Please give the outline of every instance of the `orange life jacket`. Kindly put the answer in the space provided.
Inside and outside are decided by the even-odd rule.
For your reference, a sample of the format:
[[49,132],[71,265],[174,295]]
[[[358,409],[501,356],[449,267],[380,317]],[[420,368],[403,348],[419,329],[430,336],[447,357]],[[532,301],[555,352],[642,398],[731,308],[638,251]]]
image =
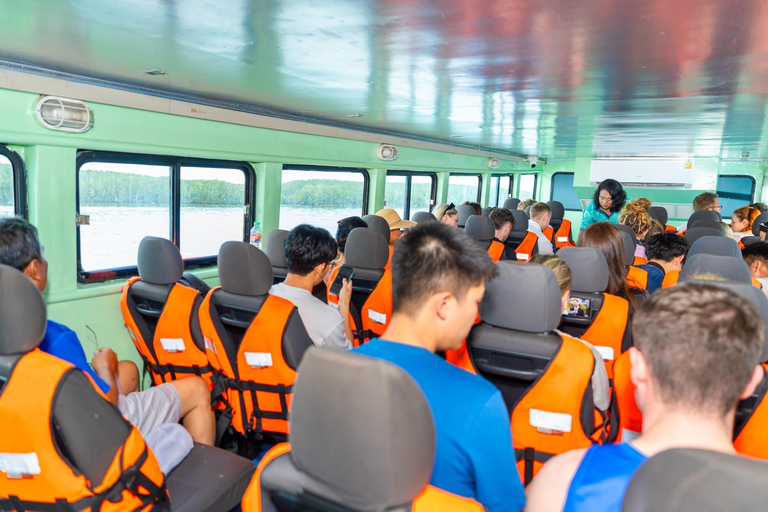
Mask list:
[[288,414],[296,372],[288,366],[283,357],[282,343],[285,330],[293,313],[298,311],[291,301],[272,295],[268,296],[247,329],[238,347],[235,361],[231,361],[213,321],[211,313],[211,299],[214,292],[221,287],[216,287],[209,292],[201,306],[199,316],[208,358],[217,371],[216,384],[212,395],[223,395],[231,408],[233,429],[242,434],[254,431],[258,438],[263,432],[288,433]]
[[533,255],[534,248],[536,247],[538,242],[538,238],[536,234],[532,232],[528,232],[526,236],[520,244],[515,250],[517,261],[527,262],[530,261]]
[[673,270],[675,271],[666,272],[662,282],[662,289],[667,288],[676,284],[679,278],[680,270]]
[[554,228],[550,225],[548,225],[543,231],[542,229],[542,234],[549,240],[551,241],[554,235]]
[[557,231],[554,235],[553,240],[556,249],[571,246],[575,246],[570,237],[571,233],[571,221],[566,219],[562,219],[561,224]]
[[492,240],[490,247],[488,248],[488,252],[492,259],[494,263],[500,261],[503,254],[505,248],[504,244],[496,240]]
[[759,280],[755,279],[757,278],[751,278],[753,287],[760,289],[762,289],[762,285]]
[[391,259],[385,268],[384,272],[376,286],[364,303],[360,313],[361,314],[362,330],[360,333],[360,342],[364,342],[371,338],[381,336],[386,329],[391,319],[393,307],[392,288]]
[[640,256],[635,256],[633,261],[633,265],[643,265],[647,264],[647,258],[639,257]]
[[648,285],[648,272],[644,269],[639,268],[634,266],[628,266],[627,281],[630,288],[642,290],[646,290]]
[[[137,429],[133,426],[123,445],[114,456],[101,482],[91,482],[63,456],[54,439],[53,426],[53,407],[60,382],[69,371],[79,371],[69,363],[36,349],[23,356],[18,362],[0,398],[0,469],[0,497],[0,510],[34,511],[85,510],[96,511],[151,510],[153,506],[168,500],[164,477],[157,461]],[[9,463],[17,465],[17,473],[7,473]]]
[[[442,512],[446,511],[467,512],[483,512],[483,506],[472,499],[461,497],[428,485],[420,495],[415,498],[409,510],[413,512]],[[261,476],[265,468],[274,460],[280,456],[290,452],[291,448],[290,443],[282,443],[275,446],[266,453],[259,464],[252,480],[243,496],[241,507],[243,512],[259,512],[263,510],[261,500]]]
[[619,412],[619,439],[620,441],[624,433],[628,431],[634,434],[642,434],[642,414],[637,406],[635,399],[635,389],[630,377],[631,367],[629,352],[625,352],[618,357],[614,364],[613,378],[615,398]]
[[629,305],[628,301],[620,297],[609,294],[603,293],[603,305],[592,323],[580,338],[596,347],[603,357],[609,378],[613,378],[613,369],[614,361],[622,352],[622,344],[625,330],[627,326],[629,310]]
[[446,361],[473,374],[478,374],[471,360],[465,339],[462,345],[459,349],[445,351]]
[[139,280],[138,275],[129,279],[123,287],[120,303],[124,322],[135,345],[146,365],[156,385],[192,375],[200,375],[212,388],[212,370],[205,352],[198,347],[191,332],[191,317],[199,292],[192,288],[176,283],[171,289],[162,312],[157,322],[153,339],[149,344],[144,338],[128,305],[128,295],[130,287]]
[[[762,390],[754,409],[749,418],[743,426],[740,431],[735,433],[734,446],[737,452],[743,455],[764,460],[768,459],[768,436],[766,436],[766,430],[768,430],[768,400],[766,400],[766,382],[768,375],[764,374],[763,381],[760,386]],[[764,371],[768,369],[768,365],[763,365]]]
[[[592,391],[592,376],[595,360],[591,350],[579,340],[561,334],[562,345],[547,369],[519,400],[511,413],[511,429],[513,433],[513,442],[519,470],[527,486],[544,463],[554,456],[573,449],[589,447],[596,443],[595,436],[599,438],[603,425],[596,425],[594,429],[586,429],[581,420],[584,396]],[[589,372],[573,371],[577,368],[590,368]]]
[[[330,291],[330,285],[333,283],[337,276],[340,268],[341,267],[337,266],[331,272],[328,279],[329,289]],[[350,313],[349,317],[350,321],[350,326],[353,333],[358,333],[358,328],[356,324],[355,317]],[[331,303],[338,305],[339,297],[336,295],[334,295],[329,292],[327,295],[329,305]],[[352,341],[353,347],[359,347],[361,343],[359,337],[355,335]]]
[[673,233],[677,233],[677,228],[673,227],[675,226],[666,225],[665,228],[665,232]]

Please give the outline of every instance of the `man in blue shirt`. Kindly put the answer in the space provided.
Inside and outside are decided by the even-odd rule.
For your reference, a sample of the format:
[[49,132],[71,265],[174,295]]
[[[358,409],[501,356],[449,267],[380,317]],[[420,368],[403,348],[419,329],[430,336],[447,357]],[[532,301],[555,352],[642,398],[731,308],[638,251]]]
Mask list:
[[635,347],[630,348],[631,375],[638,407],[643,414],[643,434],[630,442],[569,451],[547,462],[529,486],[527,512],[620,512],[625,491],[636,470],[649,457],[670,448],[696,448],[734,454],[733,431],[735,411],[738,401],[752,395],[765,374],[760,364],[764,328],[760,316],[751,303],[727,289],[707,284],[685,283],[659,291],[635,314],[632,327]]
[[413,228],[395,244],[392,260],[393,316],[383,336],[356,349],[358,353],[387,360],[402,368],[414,378],[425,394],[434,417],[437,437],[436,455],[431,484],[458,495],[475,499],[490,512],[522,510],[525,504],[524,492],[515,462],[508,410],[499,391],[485,379],[449,364],[434,352],[460,348],[474,322],[485,290],[485,282],[497,274],[489,255],[462,232],[440,223],[427,223]]
[[644,265],[638,265],[639,268],[644,269],[648,272],[648,279],[647,292],[652,293],[661,288],[666,273],[681,270],[683,262],[689,248],[688,242],[682,237],[674,233],[659,233],[648,238],[645,243],[648,263]]

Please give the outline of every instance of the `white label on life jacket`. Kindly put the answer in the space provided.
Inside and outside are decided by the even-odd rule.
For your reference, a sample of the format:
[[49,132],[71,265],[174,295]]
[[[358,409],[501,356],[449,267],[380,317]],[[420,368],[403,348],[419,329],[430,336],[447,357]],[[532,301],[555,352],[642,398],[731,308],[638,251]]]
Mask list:
[[614,348],[608,347],[593,345],[597,351],[602,357],[604,361],[610,361],[614,360]]
[[270,367],[273,365],[272,354],[270,353],[263,353],[245,352],[244,355],[245,355],[246,363],[253,368],[257,369]]
[[173,353],[185,350],[184,340],[179,338],[172,339],[170,338],[161,338],[160,341],[163,348],[169,353]]
[[539,432],[546,433],[558,433],[571,432],[572,422],[572,416],[568,414],[549,412],[536,409],[529,409],[529,424],[537,428]]
[[213,343],[208,337],[204,337],[204,345],[206,349],[210,350],[215,353],[217,352],[216,349],[215,345]]
[[387,315],[382,313],[377,312],[369,309],[368,312],[369,319],[375,322],[383,325],[386,324],[387,320]]
[[568,242],[568,238],[567,236],[565,237],[557,237],[556,240],[559,243],[566,243]]
[[41,473],[38,457],[36,452],[22,454],[0,453],[0,471],[6,473],[9,479],[14,478],[18,479],[27,476],[36,475]]
[[529,255],[524,253],[519,253],[516,255],[518,261],[528,261],[529,259]]

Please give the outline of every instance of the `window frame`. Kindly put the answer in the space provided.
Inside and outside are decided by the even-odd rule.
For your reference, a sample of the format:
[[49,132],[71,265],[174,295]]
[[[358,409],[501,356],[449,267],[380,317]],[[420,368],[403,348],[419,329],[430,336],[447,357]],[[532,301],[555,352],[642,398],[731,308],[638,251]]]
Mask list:
[[500,179],[504,177],[509,177],[510,180],[506,199],[512,196],[513,192],[514,182],[514,173],[492,173],[490,179],[499,178],[496,188],[496,196],[497,198],[496,205],[491,205],[489,200],[488,206],[498,208],[500,203],[503,206],[500,196],[501,191],[500,186]]
[[[756,186],[756,180],[754,176],[742,174],[718,174],[717,179],[724,178],[747,178],[751,180],[752,186],[749,201],[746,205],[754,203],[755,198]],[[723,197],[717,188],[717,181],[715,185],[715,192],[719,197]]]
[[411,206],[412,178],[415,176],[425,176],[430,178],[432,183],[430,189],[430,212],[436,203],[437,187],[437,174],[434,172],[426,172],[402,170],[386,170],[385,185],[386,187],[386,177],[393,176],[402,177],[406,177],[406,191],[404,213],[404,219],[409,220],[412,212],[410,210]]
[[[248,162],[163,155],[85,150],[77,151],[76,166],[76,213],[80,216],[80,171],[82,166],[88,163],[95,162],[146,165],[160,165],[169,167],[169,190],[170,220],[169,231],[173,244],[180,248],[181,217],[181,167],[195,167],[237,169],[244,173],[245,183],[243,213],[243,241],[247,240],[255,216],[256,176],[255,170]],[[127,278],[138,275],[138,266],[133,266],[99,269],[86,271],[82,269],[80,225],[76,228],[78,282],[82,284],[92,284],[110,280]],[[206,256],[184,260],[184,271],[217,266],[218,254],[210,256]],[[91,278],[92,274],[108,273],[108,276]]]
[[14,216],[19,216],[28,220],[27,185],[27,176],[24,161],[18,153],[8,148],[7,144],[0,143],[0,155],[4,156],[10,161],[13,175]]
[[[531,200],[532,198],[535,202],[537,200],[536,196],[538,185],[538,183],[539,173],[532,173],[528,172],[530,173],[519,173],[520,177],[519,183],[518,186],[521,184],[522,180],[522,176],[524,176],[529,175],[534,176],[534,185]],[[520,195],[519,190],[518,188],[518,196]]]
[[448,188],[450,188],[450,176],[474,176],[478,178],[478,188],[477,197],[475,202],[479,203],[481,202],[483,183],[483,175],[480,173],[470,173],[454,172],[450,172],[449,177],[448,184]]
[[[571,175],[575,178],[575,172],[558,171],[551,175],[550,188],[550,201],[554,201],[554,188],[555,190],[554,183],[555,177],[559,175]],[[565,208],[564,204],[564,211],[574,211],[581,212],[582,208],[575,209],[571,208]]]

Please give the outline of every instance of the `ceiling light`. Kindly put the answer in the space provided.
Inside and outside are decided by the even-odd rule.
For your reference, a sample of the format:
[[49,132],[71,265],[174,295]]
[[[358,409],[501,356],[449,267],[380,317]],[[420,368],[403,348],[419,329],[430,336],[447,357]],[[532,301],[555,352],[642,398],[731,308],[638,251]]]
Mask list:
[[363,117],[363,114],[361,113],[347,113],[346,116],[350,118],[359,118]]
[[744,151],[746,152],[742,152],[741,155],[742,158],[749,158],[750,154],[751,153]]
[[158,68],[152,68],[144,71],[145,74],[152,75],[152,76],[165,75],[166,75],[170,73],[166,70]]
[[381,144],[378,148],[377,152],[377,156],[380,160],[387,161],[395,160],[399,154],[398,148],[392,145],[386,144]]
[[463,136],[459,134],[454,134],[449,136],[452,138],[462,138]]
[[492,169],[497,169],[502,166],[501,165],[501,161],[496,158],[491,157],[488,161],[488,167]]
[[76,133],[82,133],[87,131],[93,126],[93,119],[92,110],[84,103],[80,101],[53,96],[43,96],[39,100],[36,106],[36,118],[39,124],[46,128],[54,130]]

